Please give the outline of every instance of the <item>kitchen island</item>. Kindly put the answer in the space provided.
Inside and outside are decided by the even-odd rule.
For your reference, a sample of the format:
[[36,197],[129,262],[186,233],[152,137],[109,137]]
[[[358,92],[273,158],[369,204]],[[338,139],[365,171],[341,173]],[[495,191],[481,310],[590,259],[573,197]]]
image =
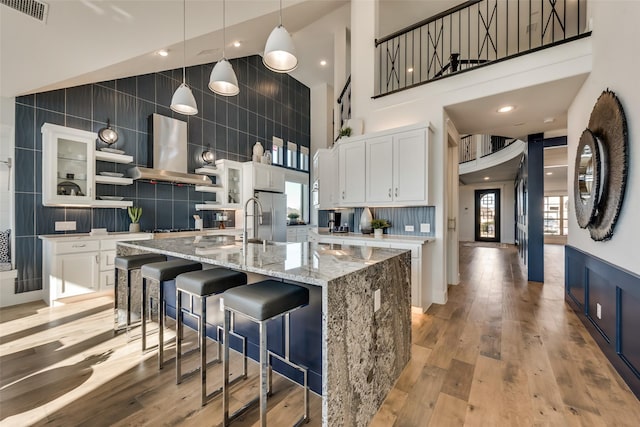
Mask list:
[[[411,340],[410,297],[410,278],[411,256],[409,251],[358,246],[334,245],[314,243],[287,243],[247,244],[246,249],[232,236],[203,236],[192,238],[182,238],[118,243],[118,254],[123,255],[150,252],[229,268],[250,273],[250,282],[266,277],[275,278],[309,287],[311,292],[311,302],[309,306],[294,312],[303,317],[297,322],[292,316],[292,324],[299,328],[314,324],[313,316],[317,316],[320,333],[302,330],[292,338],[291,351],[298,354],[302,360],[319,359],[318,373],[321,383],[322,406],[322,425],[327,426],[367,426],[409,359]],[[115,299],[120,305],[121,298]]]

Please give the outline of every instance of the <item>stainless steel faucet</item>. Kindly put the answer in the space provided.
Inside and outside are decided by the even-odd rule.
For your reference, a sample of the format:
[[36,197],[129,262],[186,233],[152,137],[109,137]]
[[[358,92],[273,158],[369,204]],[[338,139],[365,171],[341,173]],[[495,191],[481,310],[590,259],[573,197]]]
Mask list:
[[[244,211],[243,234],[242,233],[243,239],[243,245],[247,245],[246,244],[248,240],[247,229],[247,219],[249,216],[256,216],[255,212],[251,215],[248,214],[248,205],[252,200],[257,205],[259,214],[257,215],[259,224],[262,224],[262,216],[263,212],[261,204],[259,200],[255,197],[251,197],[245,202]],[[255,239],[257,236],[257,227],[254,227],[253,233]]]

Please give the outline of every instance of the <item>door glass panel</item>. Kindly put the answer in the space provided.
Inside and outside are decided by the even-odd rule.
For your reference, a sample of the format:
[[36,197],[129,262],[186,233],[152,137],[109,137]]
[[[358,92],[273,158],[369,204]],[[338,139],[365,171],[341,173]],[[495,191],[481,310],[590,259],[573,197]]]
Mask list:
[[83,196],[87,194],[87,143],[60,138],[57,140],[58,146],[57,171],[57,179],[58,183],[57,190],[57,195],[76,196]]
[[489,193],[482,196],[480,200],[480,238],[496,238],[496,225],[495,221],[496,211],[496,202],[494,193]]

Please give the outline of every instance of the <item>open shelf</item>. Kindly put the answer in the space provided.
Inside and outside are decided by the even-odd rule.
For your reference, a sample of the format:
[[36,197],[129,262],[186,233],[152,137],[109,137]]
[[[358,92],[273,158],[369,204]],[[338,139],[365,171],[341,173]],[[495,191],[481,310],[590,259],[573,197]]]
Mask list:
[[133,157],[129,155],[110,153],[96,150],[95,155],[95,159],[100,161],[104,161],[123,164],[128,164],[133,162]]
[[100,175],[95,175],[95,182],[101,184],[124,185],[133,185],[133,178],[116,177],[112,177]]

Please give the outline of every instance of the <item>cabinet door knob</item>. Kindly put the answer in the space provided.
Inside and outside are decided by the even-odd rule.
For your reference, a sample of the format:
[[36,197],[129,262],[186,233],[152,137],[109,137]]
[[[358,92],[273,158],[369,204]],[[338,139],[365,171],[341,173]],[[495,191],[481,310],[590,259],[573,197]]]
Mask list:
[[96,253],[95,258],[96,264],[99,264],[99,255],[97,254]]
[[396,186],[395,191],[395,197],[398,197],[398,189]]
[[342,195],[342,199],[346,198],[345,197],[345,193],[343,190]]
[[86,244],[73,244],[72,247],[75,248],[81,248],[86,246]]
[[388,193],[388,197],[391,198],[392,196],[392,192],[391,188],[389,188]]

